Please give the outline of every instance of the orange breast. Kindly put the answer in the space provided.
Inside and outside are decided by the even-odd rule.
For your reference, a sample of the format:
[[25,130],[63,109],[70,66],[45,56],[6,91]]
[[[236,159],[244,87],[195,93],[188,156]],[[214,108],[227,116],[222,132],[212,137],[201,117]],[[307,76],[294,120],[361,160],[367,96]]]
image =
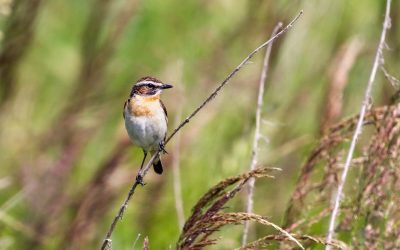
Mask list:
[[138,116],[149,116],[154,115],[154,113],[158,110],[156,110],[159,105],[158,100],[159,102],[159,98],[160,97],[157,96],[153,97],[147,97],[139,100],[131,99],[130,103],[128,104],[128,108],[131,115]]
[[147,107],[140,105],[135,105],[130,111],[131,114],[135,116],[148,116],[152,115],[152,111]]

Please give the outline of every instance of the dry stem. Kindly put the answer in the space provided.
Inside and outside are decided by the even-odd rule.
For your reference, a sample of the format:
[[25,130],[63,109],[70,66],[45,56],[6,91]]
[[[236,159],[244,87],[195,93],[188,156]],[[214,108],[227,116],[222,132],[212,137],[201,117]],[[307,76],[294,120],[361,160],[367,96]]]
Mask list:
[[[361,108],[360,113],[355,132],[354,132],[349,151],[348,152],[343,172],[339,181],[337,190],[335,194],[333,208],[330,220],[327,238],[327,242],[331,242],[334,234],[335,223],[339,208],[343,191],[343,189],[346,179],[347,175],[353,155],[357,140],[360,134],[361,134],[364,117],[367,109],[368,108],[371,95],[370,95],[373,83],[375,79],[376,73],[379,66],[381,64],[382,52],[385,42],[386,31],[390,26],[390,12],[391,0],[387,0],[386,10],[384,23],[379,44],[376,53],[373,66],[365,93],[364,99]],[[325,249],[330,250],[331,248],[328,244]]]
[[[303,11],[301,10],[299,14],[283,29],[278,33],[267,41],[258,47],[253,51],[235,68],[220,84],[202,104],[197,108],[179,125],[165,141],[165,145],[169,142],[176,133],[184,126],[207,104],[214,98],[215,98],[218,93],[241,68],[257,53],[263,48],[271,43],[290,29],[302,15]],[[143,179],[151,167],[154,160],[160,154],[160,150],[159,152],[153,155],[148,162],[145,167],[138,172],[136,179],[119,211],[113,220],[111,224],[101,247],[101,250],[103,250],[111,248],[111,236],[119,219],[122,219],[123,214],[128,205],[128,203],[134,193],[137,186],[143,183]]]
[[[273,43],[270,43],[266,50],[260,79],[259,84],[258,98],[256,110],[256,117],[255,132],[253,141],[252,154],[250,166],[250,171],[255,169],[257,164],[257,160],[258,142],[261,136],[260,132],[261,112],[263,104],[264,88],[266,79],[268,74],[269,64],[270,57]],[[253,207],[253,198],[255,179],[251,178],[248,183],[247,205],[246,210],[247,213],[252,213]],[[244,221],[244,229],[242,241],[242,245],[245,245],[247,242],[249,227],[249,221]],[[276,36],[275,35],[282,26],[280,21],[275,27],[270,37]]]

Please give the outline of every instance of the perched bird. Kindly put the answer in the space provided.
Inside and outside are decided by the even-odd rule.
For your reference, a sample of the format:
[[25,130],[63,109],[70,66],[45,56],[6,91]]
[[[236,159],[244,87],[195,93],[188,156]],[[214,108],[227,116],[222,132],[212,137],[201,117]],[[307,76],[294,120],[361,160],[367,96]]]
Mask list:
[[[123,115],[125,122],[125,127],[132,142],[143,149],[144,155],[141,165],[142,168],[148,153],[153,154],[158,153],[158,149],[164,151],[164,143],[167,131],[167,111],[160,98],[161,90],[172,88],[173,86],[169,84],[165,84],[156,78],[147,76],[140,79],[133,85],[128,100],[125,102],[124,107]],[[162,174],[163,168],[161,161],[159,157],[154,160],[153,165],[154,171],[158,174]]]

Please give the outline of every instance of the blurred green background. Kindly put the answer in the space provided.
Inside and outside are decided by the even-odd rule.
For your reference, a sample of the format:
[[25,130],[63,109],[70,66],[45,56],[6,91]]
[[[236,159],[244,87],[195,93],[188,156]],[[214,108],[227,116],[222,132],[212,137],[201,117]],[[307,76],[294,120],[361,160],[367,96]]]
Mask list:
[[[278,224],[282,222],[286,204],[292,193],[301,165],[327,125],[357,112],[361,103],[382,26],[385,1],[367,0],[337,1],[195,0],[69,0],[0,0],[0,7],[0,94],[0,249],[97,249],[136,175],[142,156],[142,151],[130,144],[123,125],[122,108],[132,85],[139,78],[150,75],[176,86],[162,95],[168,110],[170,131],[185,117],[256,47],[268,38],[274,26],[281,20],[285,25],[303,8],[304,14],[295,27],[274,44],[263,109],[262,133],[266,138],[260,142],[259,164],[283,168],[274,181],[268,179],[257,181],[255,195],[255,212]],[[180,229],[175,206],[173,164],[179,168],[184,216],[188,217],[191,208],[207,189],[224,178],[244,172],[249,166],[254,129],[256,100],[263,51],[245,66],[217,97],[191,121],[167,147],[168,154],[163,157],[165,172],[161,177],[151,172],[146,177],[146,186],[137,190],[122,221],[118,223],[112,238],[114,249],[131,249],[136,238],[140,234],[136,249],[140,248],[144,237],[148,235],[151,249],[174,248]],[[386,70],[399,77],[400,1],[392,1],[392,26],[387,38],[388,48],[384,52]],[[375,105],[388,104],[395,88],[379,71],[373,93]],[[240,246],[242,226],[233,226],[218,233],[221,239],[215,249],[232,249]],[[245,191],[230,203],[231,211],[245,211]],[[251,239],[263,236],[271,229],[257,225]],[[336,96],[337,112],[330,116],[329,95]],[[349,56],[350,61],[342,79],[338,72]],[[335,95],[331,93],[336,85],[341,85]]]

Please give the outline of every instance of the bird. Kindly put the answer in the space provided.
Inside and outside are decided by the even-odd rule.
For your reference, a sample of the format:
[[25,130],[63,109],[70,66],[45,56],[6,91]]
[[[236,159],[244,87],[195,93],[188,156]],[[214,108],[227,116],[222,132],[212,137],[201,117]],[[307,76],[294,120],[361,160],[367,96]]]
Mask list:
[[[162,91],[174,87],[170,84],[166,84],[154,77],[148,76],[139,79],[132,87],[128,98],[124,104],[123,116],[125,123],[125,127],[132,143],[142,148],[144,155],[141,165],[140,170],[142,169],[148,153],[152,154],[158,154],[159,150],[166,153],[164,147],[167,131],[168,115],[167,110],[160,98]],[[159,156],[153,161],[153,168],[156,173],[161,175],[163,171],[163,166]]]

